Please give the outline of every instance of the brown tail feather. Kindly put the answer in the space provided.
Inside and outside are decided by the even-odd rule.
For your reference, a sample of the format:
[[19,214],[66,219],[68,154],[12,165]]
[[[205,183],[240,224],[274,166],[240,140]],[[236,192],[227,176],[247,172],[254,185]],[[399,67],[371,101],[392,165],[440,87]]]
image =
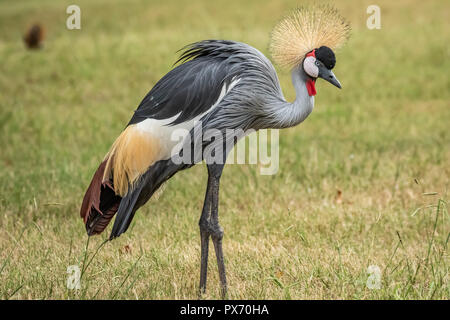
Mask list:
[[100,234],[107,226],[117,211],[122,198],[120,196],[116,195],[113,187],[111,183],[102,181],[106,165],[106,161],[103,161],[95,173],[84,197],[80,212],[81,217],[85,223],[87,232],[90,235]]

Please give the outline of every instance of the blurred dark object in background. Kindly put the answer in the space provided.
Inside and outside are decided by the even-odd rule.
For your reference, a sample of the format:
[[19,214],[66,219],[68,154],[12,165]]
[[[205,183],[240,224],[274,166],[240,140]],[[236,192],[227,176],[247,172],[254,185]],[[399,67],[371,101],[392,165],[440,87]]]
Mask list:
[[45,31],[44,33],[44,28],[39,24],[35,23],[29,28],[24,36],[24,41],[28,49],[38,49],[42,47],[42,43],[44,39]]

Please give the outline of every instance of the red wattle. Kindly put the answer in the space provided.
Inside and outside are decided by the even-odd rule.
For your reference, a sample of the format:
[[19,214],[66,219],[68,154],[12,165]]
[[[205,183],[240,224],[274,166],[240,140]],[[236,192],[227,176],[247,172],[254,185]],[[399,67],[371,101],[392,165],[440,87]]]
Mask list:
[[306,87],[308,91],[309,96],[315,96],[317,92],[316,93],[315,84],[315,80],[311,79],[308,79],[306,82]]
[[315,49],[306,54],[306,57],[313,56],[311,57],[316,57],[315,54]]
[[[315,96],[317,92],[316,93],[315,84],[315,80],[311,79],[308,79],[306,82],[306,87],[308,91],[309,96]],[[306,57],[313,56],[311,57],[316,57],[315,54],[315,49],[306,54]]]

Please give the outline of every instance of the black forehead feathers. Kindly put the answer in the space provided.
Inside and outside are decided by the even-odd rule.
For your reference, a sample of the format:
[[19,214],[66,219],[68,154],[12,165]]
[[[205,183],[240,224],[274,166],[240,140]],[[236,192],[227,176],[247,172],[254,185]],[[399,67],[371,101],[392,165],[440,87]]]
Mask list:
[[326,67],[331,70],[335,65],[336,64],[336,60],[334,52],[328,47],[325,46],[321,46],[321,47],[315,50],[315,54],[316,58],[322,62],[325,66]]

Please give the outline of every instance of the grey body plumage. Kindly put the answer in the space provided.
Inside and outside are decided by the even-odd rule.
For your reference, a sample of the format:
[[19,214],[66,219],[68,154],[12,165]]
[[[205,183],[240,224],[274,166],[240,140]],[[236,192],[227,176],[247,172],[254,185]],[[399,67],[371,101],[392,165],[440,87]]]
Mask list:
[[175,68],[156,84],[154,88],[149,92],[135,112],[130,124],[136,123],[146,118],[169,118],[181,112],[174,124],[189,120],[206,111],[218,98],[223,84],[229,85],[234,79],[240,82],[228,92],[214,109],[202,118],[206,126],[217,129],[226,128],[258,129],[267,128],[283,128],[295,125],[304,120],[311,110],[314,98],[309,96],[302,82],[308,77],[301,68],[294,69],[292,77],[297,91],[297,100],[292,104],[286,102],[283,95],[275,69],[270,61],[258,50],[244,43],[220,40],[207,40],[189,45],[178,61],[187,61]]

